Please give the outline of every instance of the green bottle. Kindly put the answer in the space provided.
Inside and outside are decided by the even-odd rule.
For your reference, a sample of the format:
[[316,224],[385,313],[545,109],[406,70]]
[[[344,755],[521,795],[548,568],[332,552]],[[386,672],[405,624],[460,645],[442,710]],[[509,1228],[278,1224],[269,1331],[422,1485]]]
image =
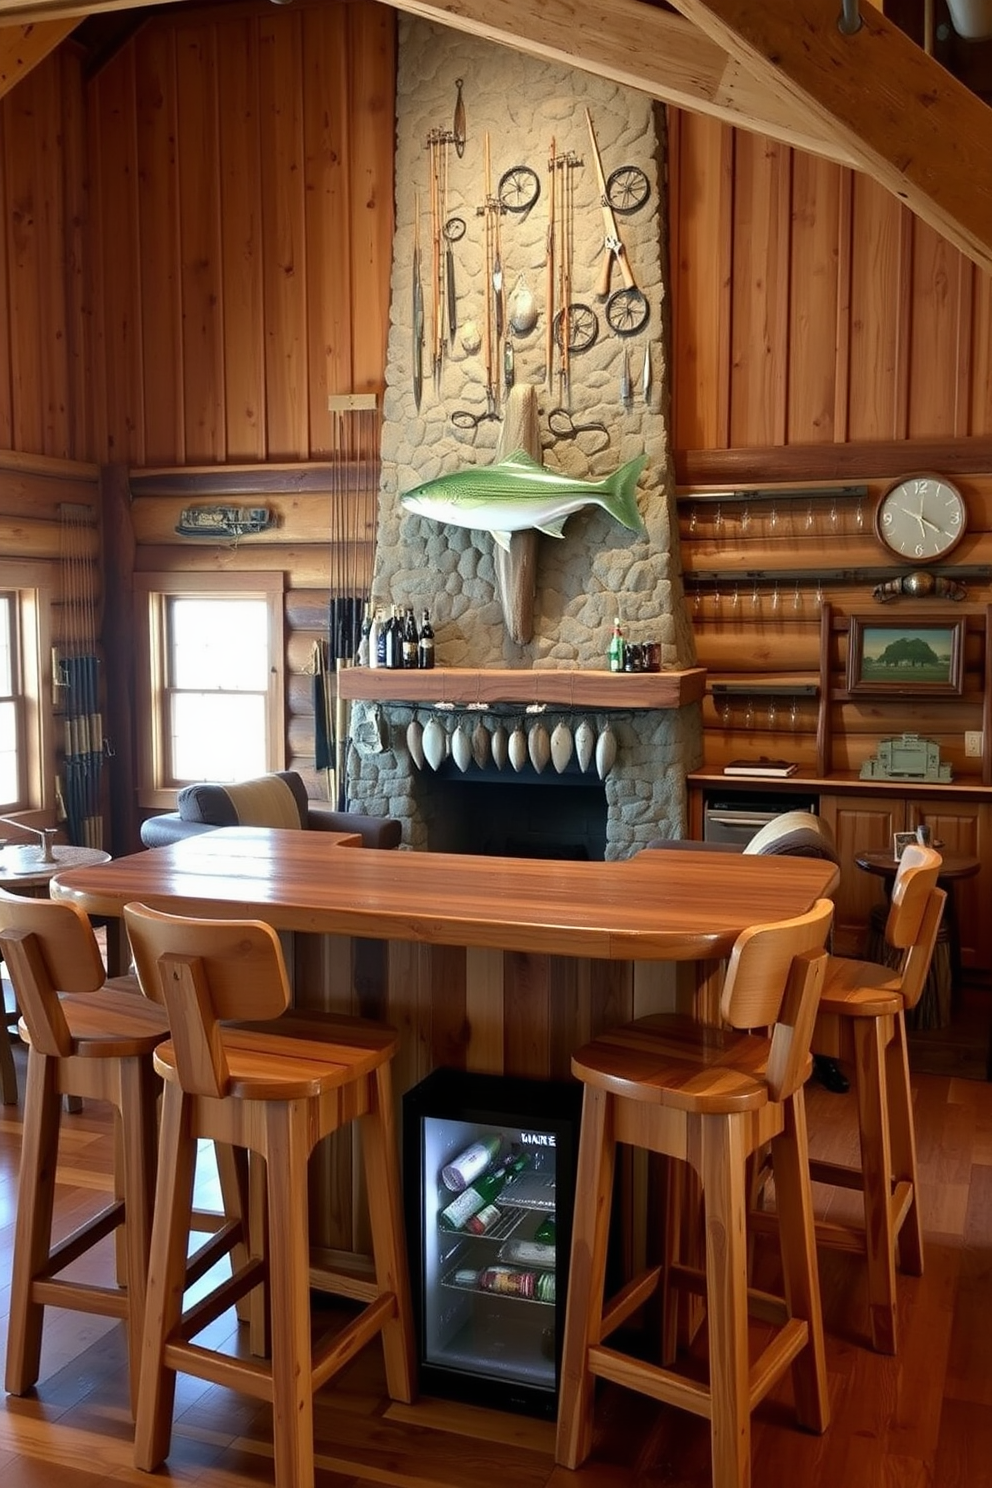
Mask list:
[[539,1225],[533,1237],[535,1242],[554,1245],[556,1241],[556,1223],[553,1216],[548,1216]]
[[441,1228],[455,1231],[462,1230],[473,1216],[495,1199],[510,1178],[524,1169],[530,1162],[529,1154],[518,1152],[505,1160],[499,1167],[484,1175],[464,1190],[438,1214],[438,1222]]
[[625,663],[625,643],[623,629],[619,615],[615,620],[608,651],[609,670],[614,673],[623,672]]

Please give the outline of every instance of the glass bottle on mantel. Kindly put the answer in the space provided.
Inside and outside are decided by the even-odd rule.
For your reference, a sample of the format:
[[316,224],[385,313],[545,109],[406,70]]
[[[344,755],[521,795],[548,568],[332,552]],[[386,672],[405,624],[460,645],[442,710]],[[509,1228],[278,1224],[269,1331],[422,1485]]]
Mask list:
[[614,673],[623,672],[625,663],[625,643],[623,629],[619,615],[615,619],[612,634],[610,640],[608,651],[609,670]]
[[408,605],[404,618],[402,634],[402,664],[405,669],[414,669],[418,667],[419,653],[419,638],[413,608]]
[[398,669],[402,664],[402,655],[401,651],[402,643],[401,628],[396,605],[392,604],[391,613],[386,623],[385,636],[385,666],[390,669]]
[[385,650],[384,619],[382,609],[377,607],[374,612],[371,624],[369,638],[369,667],[378,668],[385,666]]
[[432,669],[435,664],[435,638],[429,615],[429,610],[425,608],[423,612],[418,645],[418,664],[421,669]]

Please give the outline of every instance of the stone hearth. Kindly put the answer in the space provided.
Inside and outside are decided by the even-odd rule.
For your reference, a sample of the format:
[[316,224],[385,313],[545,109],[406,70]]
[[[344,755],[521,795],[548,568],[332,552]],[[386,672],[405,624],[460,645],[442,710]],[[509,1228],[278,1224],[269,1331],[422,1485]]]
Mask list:
[[[620,612],[631,641],[659,640],[664,669],[691,668],[696,656],[681,583],[668,426],[664,113],[644,96],[401,14],[397,100],[396,219],[373,603],[431,610],[439,667],[521,672],[532,674],[603,671],[614,614]],[[531,293],[540,310],[534,329],[513,335],[513,377],[538,389],[544,465],[584,480],[598,480],[643,451],[649,458],[637,492],[647,535],[635,535],[592,504],[569,517],[561,539],[539,538],[533,636],[525,646],[512,641],[504,624],[489,532],[449,526],[404,512],[400,494],[438,475],[494,462],[501,424],[497,417],[466,430],[451,421],[454,410],[485,411],[488,376],[471,330],[484,325],[490,292],[484,246],[487,136],[491,194],[509,170],[526,165],[541,183],[540,195],[528,212],[499,212],[504,294]],[[589,722],[598,733],[609,723],[617,739],[617,760],[605,781],[607,858],[625,857],[653,836],[685,834],[685,773],[702,762],[699,702],[675,708],[610,707],[610,696],[578,709],[549,703],[543,715],[528,713],[516,690],[510,702],[484,689],[491,721]],[[407,846],[428,848],[440,793],[421,781],[406,744],[407,725],[432,715],[423,691],[414,698],[354,702],[348,761],[348,802],[401,817]],[[599,331],[592,347],[570,356],[568,384],[561,381],[561,355],[553,343],[551,376],[547,366],[548,163],[552,150],[575,158],[571,299],[593,309]],[[624,337],[609,330],[597,292],[604,250],[604,223],[585,112],[589,109],[606,173],[627,164],[642,169],[650,187],[647,203],[618,219],[627,258],[650,313],[641,333]],[[464,236],[453,246],[458,328],[453,343],[445,333],[437,376],[432,365],[433,264],[429,135],[451,127],[459,79],[467,118],[464,153],[447,148],[445,215],[465,222]],[[414,396],[411,312],[414,246],[419,238],[425,308],[424,381],[419,410]],[[555,439],[546,415],[565,406],[577,424],[602,423],[609,439],[590,433]],[[620,401],[626,365],[631,396]],[[611,289],[622,283],[615,264]],[[451,730],[457,715],[443,714]]]

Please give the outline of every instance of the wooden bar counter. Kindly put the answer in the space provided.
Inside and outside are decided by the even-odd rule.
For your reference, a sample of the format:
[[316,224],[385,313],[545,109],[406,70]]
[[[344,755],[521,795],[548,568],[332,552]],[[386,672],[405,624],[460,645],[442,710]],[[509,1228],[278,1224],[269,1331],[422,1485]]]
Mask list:
[[[393,1024],[402,1036],[394,1077],[399,1094],[440,1065],[537,1078],[569,1078],[571,1050],[606,1026],[688,1000],[702,1016],[712,1016],[717,978],[710,975],[746,925],[801,914],[836,885],[837,869],[819,860],[649,850],[622,862],[572,862],[353,849],[333,834],[227,827],[164,847],[57,875],[51,894],[72,899],[91,914],[116,918],[132,899],[171,913],[259,918],[294,936],[292,959],[296,1006],[373,1016]],[[324,1185],[323,1243],[355,1249],[347,1175]]]

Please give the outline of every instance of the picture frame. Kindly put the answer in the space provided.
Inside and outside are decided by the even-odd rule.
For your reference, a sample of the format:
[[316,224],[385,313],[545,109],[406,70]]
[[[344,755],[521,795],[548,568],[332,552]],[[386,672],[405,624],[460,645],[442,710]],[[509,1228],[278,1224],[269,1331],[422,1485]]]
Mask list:
[[849,694],[875,697],[894,696],[902,697],[955,696],[963,693],[965,617],[948,615],[913,618],[904,615],[881,618],[874,615],[851,615],[849,625],[847,683]]
[[901,858],[903,852],[907,846],[916,842],[917,838],[915,831],[907,832],[895,832],[893,835],[893,858],[898,862]]

